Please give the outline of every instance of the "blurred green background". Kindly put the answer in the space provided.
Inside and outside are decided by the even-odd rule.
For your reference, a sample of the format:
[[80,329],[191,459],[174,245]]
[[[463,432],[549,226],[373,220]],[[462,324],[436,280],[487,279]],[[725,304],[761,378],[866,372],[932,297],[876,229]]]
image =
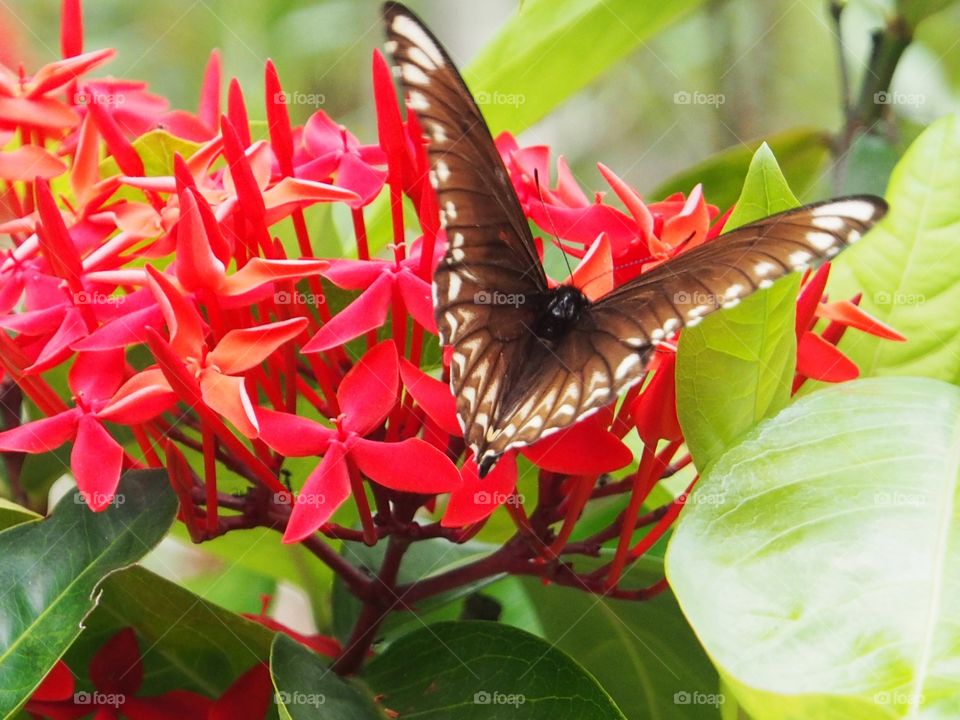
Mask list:
[[[640,43],[625,58],[521,135],[521,143],[546,143],[567,157],[587,191],[605,188],[594,165],[598,160],[608,165],[646,193],[658,188],[666,179],[721,150],[800,127],[836,132],[842,125],[838,63],[828,3],[820,0],[707,0],[649,40]],[[377,0],[277,0],[261,3],[218,0],[168,0],[164,3],[99,0],[85,3],[86,49],[116,47],[119,55],[104,72],[145,80],[176,107],[195,109],[202,70],[212,47],[222,51],[225,79],[236,75],[242,83],[253,119],[263,119],[262,63],[270,56],[277,64],[286,90],[320,99],[318,105],[290,105],[294,120],[300,122],[320,107],[368,142],[374,135],[370,73],[370,52],[383,44]],[[915,40],[898,66],[891,90],[918,100],[891,108],[899,123],[886,129],[892,139],[960,106],[960,4],[918,24]],[[518,0],[410,0],[409,5],[429,23],[460,64],[465,66],[517,10]],[[59,1],[20,0],[0,5],[6,61],[21,58],[28,70],[58,56]],[[856,89],[869,53],[871,31],[882,26],[892,9],[892,0],[856,0],[847,4],[843,19],[845,55]],[[834,188],[817,183],[796,189],[806,199],[832,191],[875,188]],[[550,71],[549,60],[530,70],[529,82]],[[609,26],[625,22],[610,9]],[[816,172],[829,180],[829,164]],[[601,34],[593,50],[603,51]]]

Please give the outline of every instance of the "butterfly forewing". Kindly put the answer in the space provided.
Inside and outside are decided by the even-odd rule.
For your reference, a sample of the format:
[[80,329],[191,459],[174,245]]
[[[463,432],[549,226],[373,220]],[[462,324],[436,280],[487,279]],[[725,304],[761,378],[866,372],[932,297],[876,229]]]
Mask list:
[[535,249],[527,221],[481,113],[446,51],[416,16],[399,4],[387,3],[384,8],[389,50],[398,66],[409,109],[415,111],[426,134],[431,171],[430,181],[435,190],[448,244],[446,253],[434,275],[434,307],[442,344],[452,345],[451,384],[467,443],[476,450],[482,446],[514,366],[520,363],[521,341],[527,338],[537,302],[547,289],[546,280]]
[[449,246],[434,276],[434,306],[442,343],[452,345],[451,382],[466,441],[477,457],[483,476],[504,451],[533,443],[613,402],[619,393],[639,381],[657,344],[683,327],[694,325],[709,313],[727,307],[790,272],[802,270],[830,258],[857,239],[887,210],[883,200],[870,196],[840,198],[783,212],[734,230],[651,269],[592,304],[581,295],[579,309],[559,335],[541,331],[552,297],[524,213],[482,115],[453,63],[438,41],[413,14],[395,2],[384,6],[389,49],[397,63],[410,108],[417,113],[426,133],[431,173]]

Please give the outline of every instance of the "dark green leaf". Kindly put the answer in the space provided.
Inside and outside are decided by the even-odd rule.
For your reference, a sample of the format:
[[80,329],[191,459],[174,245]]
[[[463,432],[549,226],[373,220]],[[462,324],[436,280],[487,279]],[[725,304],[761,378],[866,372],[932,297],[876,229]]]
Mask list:
[[0,576],[6,580],[1,602],[3,623],[0,639],[0,714],[7,716],[24,701],[81,631],[81,623],[97,603],[99,586],[108,575],[137,561],[160,541],[172,523],[177,509],[176,499],[162,471],[135,471],[126,474],[119,485],[114,503],[106,511],[95,513],[89,510],[76,491],[63,498],[48,519],[22,524],[0,533]]
[[599,720],[624,717],[603,688],[575,661],[545,641],[515,628],[485,621],[440,623],[419,629],[395,641],[384,654],[371,662],[363,678],[382,698],[383,705],[405,717],[432,719],[484,720],[501,717],[529,719]]
[[[600,598],[578,589],[544,585],[528,579],[524,584],[543,627],[543,637],[574,658],[594,675],[628,717],[685,720],[689,718],[717,718],[717,704],[724,704],[719,692],[717,675],[669,590],[650,601],[638,602]],[[663,577],[663,565],[660,560],[643,558],[625,577],[624,581],[628,587],[648,586]]]
[[276,692],[275,696],[282,718],[290,720],[326,719],[333,720],[381,720],[386,717],[367,692],[354,684],[342,679],[329,669],[327,661],[286,635],[277,634],[271,648],[270,666]]
[[[753,157],[762,144],[758,141],[725,150],[682,172],[664,183],[647,195],[650,199],[658,200],[676,192],[688,193],[697,183],[702,183],[706,200],[724,210],[737,202],[742,181],[748,171]],[[823,131],[814,129],[794,129],[769,137],[765,140],[780,164],[783,174],[791,187],[802,197],[806,196],[822,177],[829,154],[829,138]]]

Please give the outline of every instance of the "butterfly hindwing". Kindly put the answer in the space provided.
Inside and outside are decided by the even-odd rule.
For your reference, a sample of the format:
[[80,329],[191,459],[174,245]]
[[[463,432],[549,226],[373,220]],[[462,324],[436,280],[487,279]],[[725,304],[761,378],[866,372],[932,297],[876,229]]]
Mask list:
[[527,365],[515,392],[507,398],[487,447],[488,453],[498,455],[513,447],[527,445],[602,408],[643,378],[643,371],[656,345],[682,328],[694,325],[711,312],[736,305],[743,298],[791,272],[803,270],[831,257],[856,240],[887,210],[884,201],[868,195],[826,201],[790,210],[727,232],[709,243],[681,254],[628,282],[590,306],[567,335],[548,351],[535,339],[524,356],[536,359]]

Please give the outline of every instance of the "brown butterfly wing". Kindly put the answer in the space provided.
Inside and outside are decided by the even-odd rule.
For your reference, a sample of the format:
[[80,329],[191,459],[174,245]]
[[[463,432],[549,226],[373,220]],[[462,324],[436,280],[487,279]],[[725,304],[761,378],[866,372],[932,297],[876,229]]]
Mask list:
[[730,231],[709,243],[682,254],[621,286],[586,310],[570,333],[551,349],[534,338],[524,355],[533,359],[502,406],[486,449],[488,463],[510,448],[527,445],[577,421],[612,402],[621,392],[642,379],[644,368],[656,345],[680,328],[697,324],[703,317],[722,308],[735,306],[741,299],[791,272],[803,270],[831,257],[856,240],[887,211],[883,200],[870,195],[830,200],[787,211]]
[[398,67],[409,107],[416,113],[427,136],[431,175],[448,241],[447,251],[433,278],[434,305],[441,343],[452,346],[451,383],[467,442],[475,451],[481,448],[515,366],[521,362],[520,354],[547,284],[526,219],[481,112],[442,45],[415,15],[398,3],[387,3],[383,10],[389,50]]

